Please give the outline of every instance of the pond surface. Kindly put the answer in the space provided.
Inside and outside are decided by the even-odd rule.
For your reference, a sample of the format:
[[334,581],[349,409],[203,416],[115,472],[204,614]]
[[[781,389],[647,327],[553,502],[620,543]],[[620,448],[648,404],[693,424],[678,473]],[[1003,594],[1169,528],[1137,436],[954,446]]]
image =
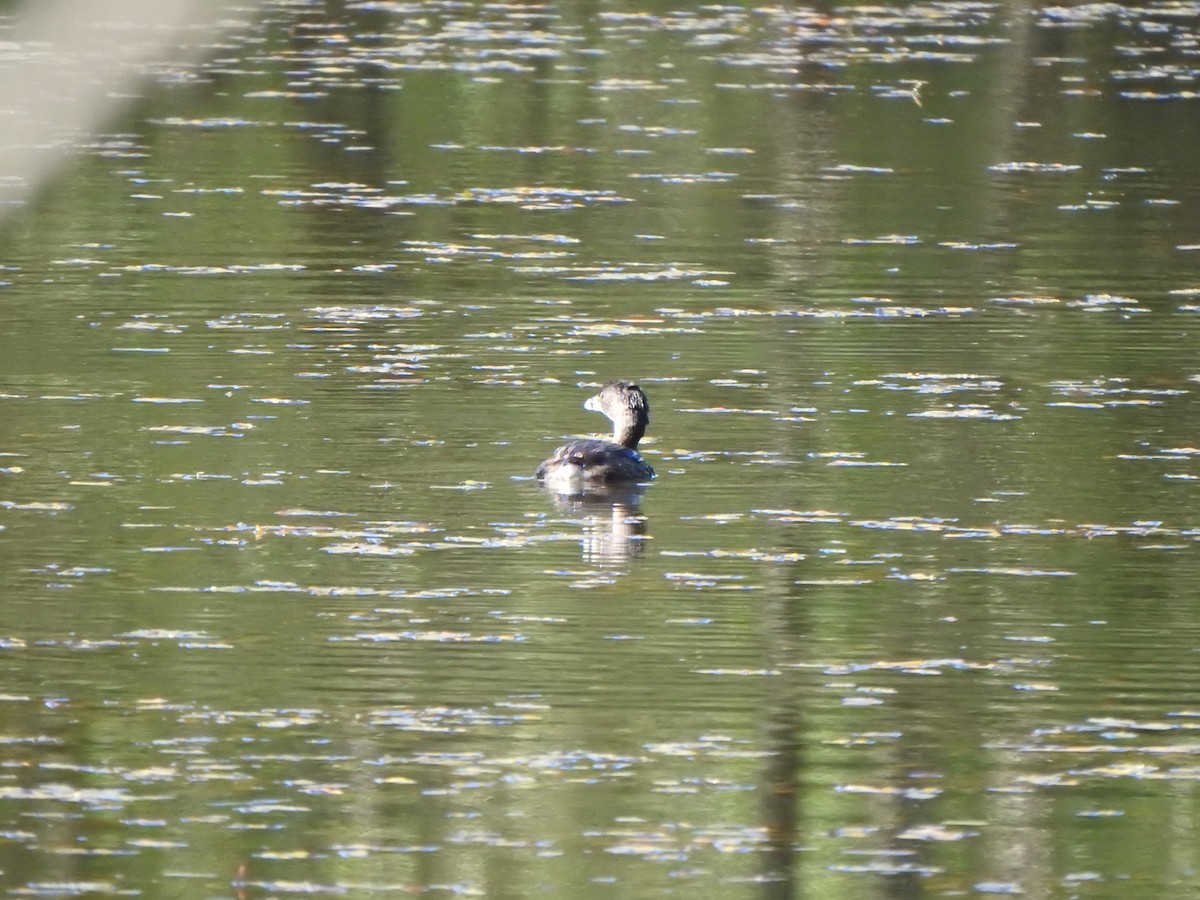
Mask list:
[[[276,3],[232,14],[199,62],[182,43],[103,134],[62,134],[80,156],[51,188],[28,200],[11,178],[0,233],[0,886],[6,896],[755,898],[973,896],[1148,898],[1197,896],[1200,857],[1200,7],[1194,1],[1059,7],[980,3],[836,7],[640,4]],[[530,473],[564,439],[606,427],[581,405],[599,383],[637,378],[653,408],[643,452],[660,477],[639,494],[588,502],[545,494]],[[0,65],[17,74],[38,47],[9,42]]]

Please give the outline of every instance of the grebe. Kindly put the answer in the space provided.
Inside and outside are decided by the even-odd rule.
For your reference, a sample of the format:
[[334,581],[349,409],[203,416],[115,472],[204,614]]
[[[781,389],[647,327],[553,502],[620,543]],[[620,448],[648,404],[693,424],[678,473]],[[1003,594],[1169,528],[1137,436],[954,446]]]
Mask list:
[[592,438],[577,440],[560,447],[536,469],[535,476],[547,486],[563,494],[576,494],[618,483],[627,484],[648,481],[655,477],[652,467],[646,463],[636,450],[649,422],[649,404],[645,394],[636,383],[618,380],[607,384],[584,404],[585,409],[604,413],[612,422],[614,428],[612,441]]

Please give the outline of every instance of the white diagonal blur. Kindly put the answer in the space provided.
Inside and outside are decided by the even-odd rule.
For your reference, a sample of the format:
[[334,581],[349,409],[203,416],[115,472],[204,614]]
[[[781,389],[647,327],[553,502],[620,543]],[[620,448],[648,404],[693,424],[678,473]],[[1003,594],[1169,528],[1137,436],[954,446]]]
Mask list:
[[155,67],[167,63],[192,61],[209,46],[212,35],[222,28],[244,23],[256,7],[252,0],[235,5],[224,0],[31,0],[19,8],[5,28],[0,27],[0,216],[12,215],[61,170],[79,148],[144,89]]

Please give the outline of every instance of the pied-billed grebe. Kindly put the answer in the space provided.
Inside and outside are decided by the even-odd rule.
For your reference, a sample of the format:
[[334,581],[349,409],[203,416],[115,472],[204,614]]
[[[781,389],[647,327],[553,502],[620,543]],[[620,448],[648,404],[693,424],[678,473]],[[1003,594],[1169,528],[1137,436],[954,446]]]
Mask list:
[[547,486],[565,494],[575,494],[617,483],[627,484],[654,479],[654,472],[636,450],[649,422],[649,404],[645,394],[636,383],[615,380],[605,385],[600,392],[585,402],[584,409],[604,413],[614,424],[613,440],[589,439],[577,440],[560,447],[536,469],[535,476]]

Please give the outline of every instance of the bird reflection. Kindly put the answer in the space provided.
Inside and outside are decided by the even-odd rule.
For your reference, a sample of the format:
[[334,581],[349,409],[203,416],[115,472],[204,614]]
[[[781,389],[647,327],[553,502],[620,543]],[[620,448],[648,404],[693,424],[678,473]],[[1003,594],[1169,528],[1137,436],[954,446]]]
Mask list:
[[580,517],[582,521],[582,556],[587,561],[597,563],[619,563],[626,562],[641,555],[644,549],[647,524],[646,517],[637,510],[643,486],[634,484],[601,485],[579,494],[552,494],[555,506],[561,512]]

